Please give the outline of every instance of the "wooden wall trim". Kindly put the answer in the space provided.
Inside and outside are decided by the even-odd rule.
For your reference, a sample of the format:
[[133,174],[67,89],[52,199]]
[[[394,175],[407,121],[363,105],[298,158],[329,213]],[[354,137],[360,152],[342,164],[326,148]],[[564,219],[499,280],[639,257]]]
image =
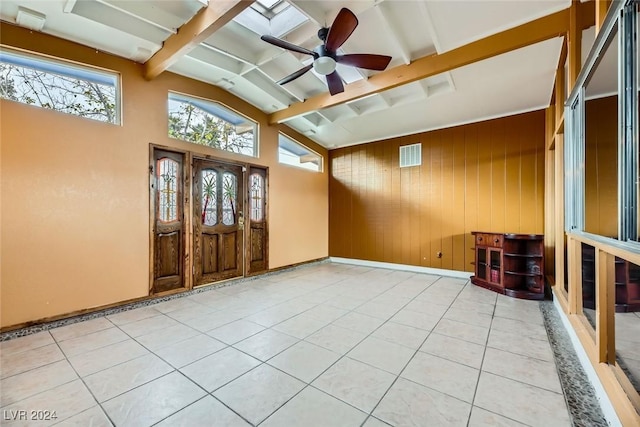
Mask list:
[[[567,331],[574,342],[574,347],[591,381],[598,381],[594,385],[599,394],[601,403],[607,419],[612,420],[615,416],[622,426],[631,426],[640,425],[640,416],[634,406],[639,403],[635,398],[630,398],[629,391],[622,384],[620,376],[625,377],[619,366],[597,362],[598,356],[592,329],[583,315],[569,314],[560,305],[556,305]],[[581,350],[588,360],[580,357]],[[554,289],[554,297],[559,296]],[[589,375],[590,370],[595,375]],[[581,349],[575,346],[580,345]]]
[[[640,421],[640,415],[637,411],[640,407],[640,394],[632,386],[616,362],[614,305],[615,293],[615,274],[614,259],[618,257],[634,263],[640,263],[640,254],[625,250],[611,243],[594,238],[584,233],[568,233],[568,242],[571,254],[569,259],[570,273],[574,272],[569,281],[569,308],[563,307],[571,326],[597,374],[623,425],[637,425]],[[592,327],[583,313],[581,285],[582,281],[578,279],[581,271],[580,248],[583,243],[593,246],[596,250],[596,296],[597,300],[596,313],[596,330]],[[575,252],[579,252],[576,260]]]
[[615,256],[596,248],[596,281],[595,285],[596,289],[596,346],[598,353],[598,363],[606,363],[615,364],[616,359],[615,350],[615,325],[614,321],[615,309]]

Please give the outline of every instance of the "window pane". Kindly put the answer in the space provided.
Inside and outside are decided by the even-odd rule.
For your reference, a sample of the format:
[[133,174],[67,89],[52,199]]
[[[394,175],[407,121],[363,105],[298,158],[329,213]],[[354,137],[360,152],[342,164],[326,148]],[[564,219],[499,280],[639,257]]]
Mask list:
[[161,222],[173,222],[178,220],[177,202],[178,198],[177,187],[179,176],[179,164],[174,160],[167,158],[162,158],[157,161],[157,180],[158,202],[158,210],[157,214],[158,218]]
[[322,157],[309,149],[288,137],[280,133],[279,138],[279,162],[315,171],[322,171]]
[[[636,140],[640,146],[640,37],[636,35],[637,44],[636,42],[637,49],[636,54],[637,61],[636,62],[637,77],[636,75],[637,94],[636,92],[637,98],[636,100],[637,104],[637,111],[638,115],[637,117],[635,133],[636,133]],[[637,20],[636,25],[636,31],[640,33],[640,3],[638,3],[636,13]],[[640,209],[638,209],[637,214],[637,223],[639,232],[638,234],[638,238],[640,241]],[[640,178],[636,181],[636,191],[638,195],[638,199],[640,202]],[[638,151],[640,154],[640,147],[638,147]],[[640,176],[640,169],[638,173],[639,178]],[[640,167],[640,161],[639,163],[639,169]]]
[[262,221],[264,218],[264,180],[262,176],[258,174],[252,174],[250,178],[250,183],[251,195],[250,206],[251,208],[250,213],[250,217],[252,221]]
[[615,332],[616,351],[617,361],[637,391],[640,393],[640,266],[616,257],[615,262],[615,293],[616,297]]
[[204,225],[211,226],[217,224],[217,192],[218,172],[208,169],[201,172],[202,190],[202,222]]
[[595,317],[597,300],[596,297],[596,286],[595,288],[596,273],[595,269],[596,263],[596,251],[593,246],[582,243],[581,248],[582,246],[582,289],[583,311],[587,319],[594,330],[596,329],[596,321]]
[[226,171],[223,175],[223,182],[222,180],[223,188],[223,206],[222,204],[223,212],[222,222],[226,225],[231,225],[235,224],[236,214],[237,180],[236,176]]
[[256,133],[257,127],[254,122],[242,116],[215,102],[170,93],[168,100],[168,133],[170,137],[218,149],[251,156],[256,156]]
[[103,72],[44,58],[2,50],[0,54],[0,97],[6,99],[91,119],[116,124],[120,122],[118,103],[118,78],[116,74]]
[[614,31],[615,35],[605,49],[601,60],[597,65],[594,73],[590,78],[585,89],[585,199],[584,203],[585,221],[584,229],[588,232],[604,236],[618,238],[618,71],[618,50],[617,31]]

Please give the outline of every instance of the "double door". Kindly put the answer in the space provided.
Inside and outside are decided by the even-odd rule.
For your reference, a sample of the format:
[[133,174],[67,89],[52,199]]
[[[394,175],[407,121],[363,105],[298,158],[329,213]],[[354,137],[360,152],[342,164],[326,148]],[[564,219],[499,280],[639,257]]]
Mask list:
[[[150,292],[154,294],[202,285],[261,271],[267,269],[266,242],[266,169],[206,159],[193,158],[189,163],[189,153],[178,153],[154,149],[151,168],[152,233],[152,271]],[[250,221],[245,222],[245,206],[248,202]]]

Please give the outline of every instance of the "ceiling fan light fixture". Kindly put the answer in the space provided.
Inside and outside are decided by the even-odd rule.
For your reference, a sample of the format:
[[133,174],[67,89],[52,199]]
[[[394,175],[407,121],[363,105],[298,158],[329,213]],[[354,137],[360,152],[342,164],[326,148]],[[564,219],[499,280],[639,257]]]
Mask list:
[[334,72],[336,68],[336,61],[332,58],[328,56],[321,56],[315,60],[313,64],[313,68],[318,74],[323,75],[328,75]]

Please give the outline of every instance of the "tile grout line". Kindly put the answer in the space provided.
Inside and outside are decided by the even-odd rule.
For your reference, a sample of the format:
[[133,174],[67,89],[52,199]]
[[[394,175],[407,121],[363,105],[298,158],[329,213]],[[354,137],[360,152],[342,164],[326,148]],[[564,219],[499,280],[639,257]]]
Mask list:
[[[420,346],[416,349],[414,353],[402,369],[397,375],[385,392],[374,406],[370,412],[369,417],[373,416],[373,414],[377,408],[387,395],[391,389],[396,383],[411,362],[415,357],[418,352],[431,335],[440,322],[444,317],[445,311],[442,315],[438,321],[429,332],[422,342]],[[455,297],[452,301],[447,308],[447,310],[452,306],[454,302],[467,285],[466,283],[458,292]],[[426,288],[412,299],[412,301],[432,286],[439,280],[443,277],[441,275],[438,279],[431,283],[429,287]],[[402,378],[406,380],[403,376]],[[414,381],[408,380],[412,382]]]
[[[320,389],[312,384],[316,380],[340,361],[346,357],[350,351],[351,351],[365,340],[371,336],[372,334],[389,321],[390,320],[386,320],[362,339],[352,346],[352,348],[340,357],[334,362],[321,372],[308,383],[305,383],[305,385],[299,392],[294,395],[280,406],[267,417],[261,423],[265,421],[272,416],[281,408],[307,388],[311,387],[322,393],[324,393],[333,398],[347,405],[352,407],[357,410],[366,414],[365,420],[364,420],[362,426],[367,421],[373,411],[373,410],[369,413],[367,413],[361,409],[356,407],[352,404],[341,399],[340,398]],[[324,327],[334,324],[332,323],[337,320],[351,313],[356,313],[355,309],[365,304],[374,298],[370,298],[370,299],[355,307]],[[415,296],[398,309],[394,314],[395,315],[415,299]],[[440,277],[429,284],[430,285],[418,294],[420,294],[430,287],[442,277]],[[368,364],[369,363],[359,361],[355,359],[351,359],[366,364],[374,368],[379,369],[384,372],[389,372],[382,369],[373,366]],[[293,377],[294,376],[274,366],[274,368],[279,370],[285,374]],[[405,281],[409,279],[408,278],[404,280],[397,283],[389,289],[391,289],[396,286]],[[350,330],[350,329],[334,325],[335,326],[343,329]],[[381,296],[384,292],[382,292],[376,296]],[[300,341],[305,341],[305,339],[301,339]],[[373,317],[372,315],[367,317]],[[389,319],[394,316],[392,315]],[[272,358],[276,356],[275,354]],[[368,316],[363,314],[361,315]],[[323,348],[325,347],[319,346]],[[327,349],[331,351],[333,350]]]
[[[195,360],[180,368],[175,367],[169,363],[155,352],[164,348],[184,342],[186,340],[180,340],[174,343],[159,348],[153,351],[143,344],[137,341],[138,338],[158,331],[155,331],[141,335],[135,338],[119,327],[125,324],[116,325],[104,316],[105,318],[134,342],[138,344],[150,353],[157,357],[172,368],[170,372],[137,386],[107,400],[109,400],[156,380],[177,371],[184,377],[201,389],[208,395],[210,395],[215,399],[228,408],[226,404],[213,396],[214,391],[219,389],[225,386],[251,371],[263,365],[266,365],[298,380],[298,378],[276,367],[269,364],[268,362],[279,355],[302,341],[315,345],[316,345],[305,340],[305,339],[326,327],[332,325],[335,327],[351,331],[355,330],[333,324],[339,319],[352,313],[373,318],[383,322],[366,335],[359,341],[352,346],[348,351],[343,354],[333,363],[314,378],[308,382],[301,380],[304,385],[300,391],[294,395],[272,412],[263,420],[259,422],[260,424],[277,412],[285,405],[308,387],[312,387],[317,390],[330,396],[345,404],[358,410],[358,411],[365,412],[352,405],[312,385],[313,382],[341,360],[347,357],[352,358],[347,355],[367,339],[372,337],[375,332],[384,326],[392,322],[393,317],[417,299],[422,294],[444,277],[440,276],[417,294],[410,298],[393,313],[392,315],[382,319],[368,314],[356,311],[359,308],[369,303],[374,302],[375,299],[380,297],[408,280],[415,275],[415,274],[395,283],[381,292],[377,292],[373,294],[369,294],[367,299],[361,303],[349,309],[345,309],[337,306],[332,305],[327,302],[341,295],[341,294],[319,302],[313,302],[297,301],[299,302],[313,304],[312,306],[272,325],[267,327],[263,325],[256,323],[257,324],[265,329],[248,336],[237,342],[232,344],[228,344],[217,339],[208,334],[214,330],[220,328],[234,322],[242,320],[252,322],[251,320],[246,320],[251,316],[260,313],[275,307],[296,301],[316,292],[322,292],[322,289],[336,285],[340,283],[348,282],[351,278],[350,276],[343,277],[339,280],[328,283],[322,286],[305,289],[304,293],[286,298],[275,304],[266,307],[256,312],[215,327],[215,328],[205,331],[198,330],[176,319],[172,318],[169,314],[171,312],[158,312],[174,321],[198,332],[198,336],[207,336],[225,345],[224,347],[199,359]],[[260,363],[256,366],[241,374],[224,384],[220,386],[211,392],[207,392],[204,388],[179,370],[189,365],[230,347],[247,355],[255,359],[257,358],[233,346],[237,344],[267,330],[267,329],[290,336],[295,339],[295,342],[289,346],[272,355],[263,361],[258,359]],[[322,327],[308,334],[302,338],[290,335],[288,333],[276,330],[274,327],[303,314],[322,305],[327,304],[328,306],[343,310],[345,310],[345,313],[326,324]],[[410,362],[414,359],[416,355],[427,340],[434,332],[439,323],[445,318],[446,314],[452,307],[466,287],[470,285],[468,281],[456,294],[436,323],[428,332],[422,342],[415,350],[413,354],[408,360],[399,374],[389,373],[395,376],[394,380],[375,406],[367,415],[363,423],[366,423],[369,418],[374,418],[373,413],[404,371]],[[74,371],[78,378],[82,380],[84,385],[98,404],[98,405],[108,418],[110,418],[102,406],[102,405],[95,397],[84,381],[84,377],[80,376],[71,363],[66,354],[61,348],[58,341],[52,336],[53,341],[61,352],[64,358]],[[479,371],[479,375],[481,374],[484,363],[485,355],[488,347],[488,341],[493,325],[493,321],[495,317],[495,313],[497,306],[497,298],[495,303],[493,305],[493,312],[489,329],[485,342],[481,365]],[[86,352],[79,353],[78,355],[102,349],[125,341],[123,340],[90,350]],[[182,408],[162,419],[164,420],[169,417],[202,399],[202,398],[190,403]],[[99,330],[83,335],[69,339],[82,338],[101,331],[103,330]],[[366,362],[362,362],[358,360],[358,362],[362,363],[385,372],[390,372],[374,366]],[[232,310],[232,307],[221,308],[211,313],[220,312],[227,310]],[[401,344],[386,340],[383,338],[379,338],[390,343],[396,344],[405,348],[409,348]],[[389,296],[400,298],[406,298],[402,294],[394,295],[390,294]],[[475,387],[473,401],[475,401],[479,380]],[[448,319],[446,320],[450,320],[467,325],[469,323],[461,322],[455,319]],[[142,356],[137,357],[113,366],[118,366],[131,360],[134,360]],[[89,374],[88,376],[98,373],[110,368],[111,367]],[[228,296],[235,298],[237,294],[227,295]],[[36,369],[50,364],[46,364],[32,369]],[[243,419],[245,419],[230,408],[229,409],[231,410]],[[402,324],[403,326],[416,327],[414,326]],[[51,337],[51,330],[47,330],[47,331]],[[195,303],[202,304],[197,301],[191,301]],[[432,356],[440,358],[437,354]],[[308,281],[305,283],[312,283],[312,281]],[[461,400],[454,396],[451,396],[456,399]],[[455,339],[459,339],[461,338],[450,337]],[[532,384],[524,383],[523,384],[531,385]],[[145,320],[144,318],[137,321]],[[412,382],[416,383],[411,380],[406,380]],[[205,303],[201,305],[207,306]],[[127,322],[129,323],[136,323],[135,322]],[[446,393],[443,394],[450,396]],[[57,361],[51,363],[57,363]],[[29,372],[30,370],[23,372]],[[472,402],[471,406],[474,406]],[[163,422],[161,420],[157,422]],[[392,274],[393,272],[388,273]]]
[[[68,358],[66,354],[59,345],[58,341],[52,336],[61,353],[64,355],[66,361],[82,383],[85,388],[105,416],[111,424],[115,426],[115,424],[109,415],[98,400],[91,389],[87,385],[83,377],[81,377],[71,362]],[[65,419],[60,421],[61,422],[69,419],[81,413],[79,412]]]

